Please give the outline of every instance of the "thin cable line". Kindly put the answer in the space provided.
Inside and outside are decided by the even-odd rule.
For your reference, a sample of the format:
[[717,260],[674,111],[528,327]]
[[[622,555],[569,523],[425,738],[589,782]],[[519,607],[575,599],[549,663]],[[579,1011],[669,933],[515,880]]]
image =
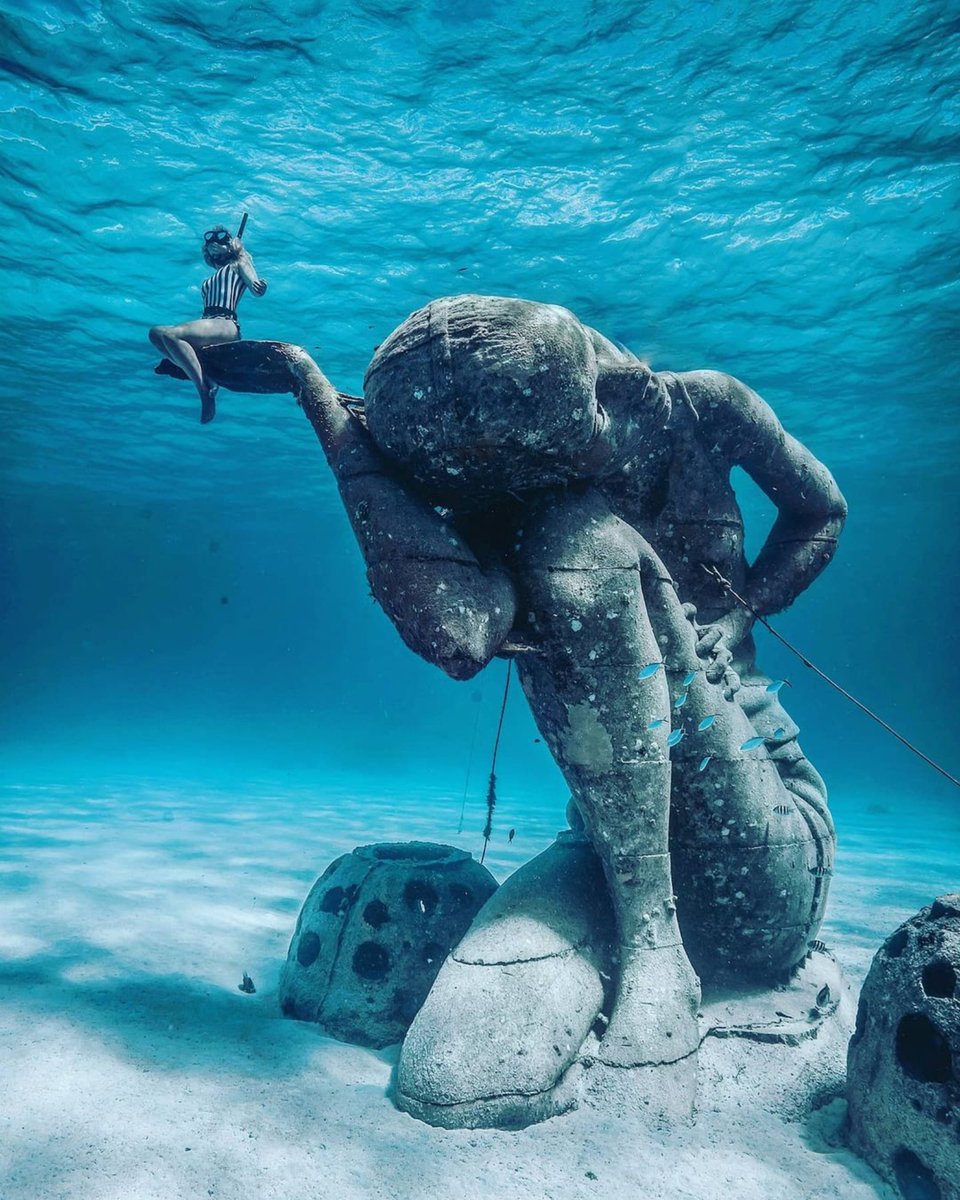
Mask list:
[[960,787],[960,781],[921,751],[906,738],[824,672],[818,668],[750,606],[748,602],[734,590],[729,580],[725,579],[716,566],[710,567],[700,563],[704,570],[717,580],[719,584],[778,640],[800,659],[802,663],[835,689],[886,730],[915,754],[956,786]]

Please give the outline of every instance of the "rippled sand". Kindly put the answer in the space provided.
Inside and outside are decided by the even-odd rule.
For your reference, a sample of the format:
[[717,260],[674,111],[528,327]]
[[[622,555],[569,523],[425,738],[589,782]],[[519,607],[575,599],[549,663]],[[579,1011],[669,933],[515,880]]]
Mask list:
[[[460,797],[401,798],[298,792],[229,795],[176,789],[8,788],[0,812],[0,1044],[4,1066],[4,1102],[0,1110],[0,1194],[7,1200],[168,1200],[172,1197],[440,1197],[602,1196],[848,1198],[890,1195],[875,1175],[836,1141],[843,1105],[835,1104],[806,1124],[784,1124],[761,1111],[703,1112],[693,1128],[653,1137],[624,1117],[614,1125],[586,1109],[520,1132],[434,1130],[396,1111],[385,1096],[397,1050],[374,1052],[325,1039],[314,1027],[280,1018],[274,990],[297,912],[313,880],[333,857],[366,841],[419,839],[452,842],[479,851],[477,805],[468,807],[466,835],[456,836]],[[841,853],[825,936],[858,986],[878,944],[903,918],[958,882],[950,867],[960,860],[960,822],[945,817],[911,844],[895,814],[839,802]],[[544,811],[524,822],[511,846],[499,828],[487,861],[500,879],[550,841],[558,813]],[[255,996],[237,990],[244,970],[257,984]]]

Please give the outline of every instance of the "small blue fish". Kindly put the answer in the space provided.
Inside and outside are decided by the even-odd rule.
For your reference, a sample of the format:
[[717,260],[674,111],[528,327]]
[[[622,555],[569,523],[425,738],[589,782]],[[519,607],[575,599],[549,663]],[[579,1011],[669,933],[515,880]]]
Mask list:
[[711,756],[707,754],[700,762],[698,767],[698,771],[701,772],[703,771],[711,760]]
[[714,722],[716,718],[716,714],[712,714],[702,719],[696,729],[701,732],[709,728]]
[[662,664],[659,661],[654,663],[650,663],[640,670],[638,678],[642,680],[653,677],[659,670]]
[[651,731],[659,728],[666,724],[666,719],[655,719],[650,722],[647,727],[648,731]]
[[674,709],[678,709],[682,708],[685,703],[687,699],[687,693],[683,692],[677,699],[673,704]]
[[683,681],[683,687],[686,688],[693,682],[698,672],[698,668],[687,673]]
[[789,681],[783,680],[777,680],[767,685],[766,690],[767,693],[776,693]]
[[683,737],[685,732],[681,729],[677,729],[672,731],[668,737],[667,742],[667,746],[675,746]]
[[742,751],[751,750],[760,746],[764,743],[765,738],[759,736],[748,739],[738,748]]
[[778,727],[774,732],[773,736],[776,738],[779,738],[784,736],[785,731],[783,727]]

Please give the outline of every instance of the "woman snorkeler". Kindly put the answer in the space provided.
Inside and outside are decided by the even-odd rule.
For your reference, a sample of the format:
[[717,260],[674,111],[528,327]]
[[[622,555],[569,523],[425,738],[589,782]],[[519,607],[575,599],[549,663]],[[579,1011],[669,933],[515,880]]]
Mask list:
[[234,238],[224,226],[215,226],[204,234],[202,251],[205,262],[216,272],[202,283],[201,291],[204,307],[201,319],[177,325],[154,326],[149,332],[150,341],[195,384],[201,400],[201,424],[214,420],[217,387],[205,379],[196,349],[210,345],[235,341],[241,338],[236,309],[241,296],[248,287],[258,297],[265,293],[268,283],[258,277],[253,261],[240,240],[247,219],[245,214],[238,236]]

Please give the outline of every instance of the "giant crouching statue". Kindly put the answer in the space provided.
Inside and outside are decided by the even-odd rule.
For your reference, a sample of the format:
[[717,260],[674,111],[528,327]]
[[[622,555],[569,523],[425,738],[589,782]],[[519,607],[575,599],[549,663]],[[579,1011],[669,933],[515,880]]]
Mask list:
[[[407,1036],[397,1075],[397,1099],[412,1112],[441,1124],[520,1124],[563,1108],[570,1067],[584,1063],[651,1112],[675,1116],[689,1110],[699,1042],[700,983],[775,985],[803,960],[822,920],[835,843],[822,779],[802,753],[775,684],[756,668],[751,616],[706,570],[714,567],[760,616],[790,605],[832,558],[846,506],[828,470],[782,428],[769,406],[747,386],[720,372],[657,373],[559,306],[468,294],[438,300],[415,312],[380,346],[365,375],[363,417],[349,410],[304,350],[276,343],[237,343],[204,351],[205,370],[237,390],[294,390],[321,441],[364,556],[373,592],[410,648],[455,678],[466,680],[518,641],[517,668],[535,719],[570,788],[570,833],[504,883],[445,966]],[[775,504],[779,516],[754,564],[745,562],[742,519],[729,478],[735,466],[743,467]]]

